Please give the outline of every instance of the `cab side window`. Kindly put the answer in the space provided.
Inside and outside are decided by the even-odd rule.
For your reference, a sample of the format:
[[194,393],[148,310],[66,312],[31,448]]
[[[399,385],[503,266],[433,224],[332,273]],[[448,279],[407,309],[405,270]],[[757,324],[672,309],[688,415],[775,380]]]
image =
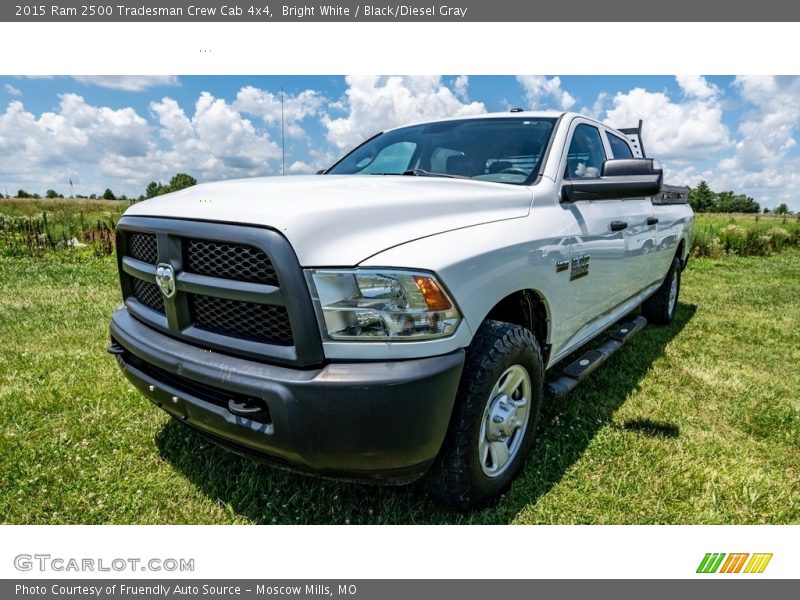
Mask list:
[[608,141],[615,159],[628,159],[633,158],[633,154],[627,142],[615,135],[607,132]]
[[570,179],[577,178],[595,178],[600,176],[601,169],[606,156],[599,130],[595,127],[587,124],[580,124],[575,128],[568,152],[565,177]]

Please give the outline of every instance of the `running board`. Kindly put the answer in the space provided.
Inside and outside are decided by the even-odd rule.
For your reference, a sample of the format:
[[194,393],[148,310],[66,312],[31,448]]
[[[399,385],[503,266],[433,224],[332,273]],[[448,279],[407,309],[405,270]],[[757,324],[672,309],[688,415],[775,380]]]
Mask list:
[[596,349],[589,350],[576,360],[567,366],[560,377],[546,384],[545,393],[551,397],[561,397],[572,391],[575,387],[609,358],[636,334],[644,328],[647,323],[646,317],[638,316],[631,321],[618,326],[611,334],[610,338]]

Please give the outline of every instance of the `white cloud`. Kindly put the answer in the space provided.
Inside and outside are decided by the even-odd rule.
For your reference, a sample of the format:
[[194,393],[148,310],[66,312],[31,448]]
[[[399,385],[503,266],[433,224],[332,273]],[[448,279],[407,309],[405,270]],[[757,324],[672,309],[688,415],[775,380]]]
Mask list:
[[525,93],[525,99],[528,104],[527,109],[550,108],[564,110],[570,110],[576,102],[575,98],[568,92],[561,88],[561,81],[559,77],[548,78],[543,76],[529,75],[518,76],[517,80],[523,88]]
[[463,101],[468,101],[468,92],[469,80],[468,76],[464,75],[459,75],[453,82],[453,86],[454,92],[457,97]]
[[580,113],[591,117],[597,120],[601,120],[603,114],[607,108],[609,100],[609,96],[607,92],[600,92],[597,97],[591,108],[587,107],[583,107],[580,111]]
[[287,169],[287,174],[310,174],[314,173],[318,170],[311,165],[303,161],[294,161]]
[[178,77],[161,75],[147,76],[106,75],[104,76],[75,76],[74,79],[87,84],[107,88],[128,91],[141,91],[152,87],[165,86],[174,86],[179,85]]
[[666,160],[686,161],[706,157],[711,153],[715,153],[729,145],[729,132],[722,120],[723,112],[715,98],[693,98],[683,102],[673,102],[665,92],[651,92],[641,88],[635,88],[626,93],[621,92],[614,95],[603,121],[614,127],[634,127],[641,118],[644,122],[643,129],[643,141],[647,154]]
[[22,91],[10,84],[5,84],[4,88],[7,93],[12,96],[20,96],[22,95]]
[[800,77],[747,76],[736,78],[734,85],[739,89],[742,99],[751,104],[753,109],[746,113],[739,126],[740,140],[737,144],[737,168],[753,171],[782,162],[786,152],[796,144],[795,135],[800,125]]
[[800,161],[795,150],[797,133],[800,128],[800,77],[745,76],[736,78],[732,88],[747,106],[743,109],[737,129],[732,135],[722,123],[721,90],[701,77],[676,77],[686,100],[682,103],[673,103],[664,93],[652,93],[639,89],[615,96],[612,108],[608,111],[607,119],[613,126],[629,126],[643,117],[645,145],[649,155],[667,159],[665,178],[672,183],[694,185],[705,179],[714,190],[731,190],[754,197],[762,206],[773,207],[784,201],[794,210],[800,210],[800,199],[795,192],[800,186]]
[[[324,102],[324,97],[314,90],[307,90],[295,95],[285,95],[283,100],[283,117],[286,137],[298,139],[305,137],[305,131],[299,123],[305,119],[318,114]],[[256,116],[269,125],[276,125],[281,123],[281,95],[247,85],[238,91],[236,100],[233,104],[233,108],[241,112]]]
[[716,171],[710,181],[719,188],[741,190],[755,197],[764,205],[773,207],[784,201],[794,210],[800,210],[800,199],[795,191],[800,187],[800,159],[792,149],[797,145],[796,136],[800,127],[800,77],[742,76],[735,79],[734,85],[743,100],[750,105],[740,122],[738,129],[738,137],[733,155],[720,160]]
[[151,129],[147,122],[131,108],[115,109],[88,105],[82,97],[75,94],[60,95],[60,102],[56,112],[43,112],[38,118],[26,109],[21,101],[12,101],[0,118],[0,174],[19,183],[33,183],[38,189],[45,183],[66,181],[67,177],[77,177],[77,167],[81,164],[99,165],[97,172],[105,176],[103,166],[139,160],[153,150]]
[[267,133],[258,132],[253,124],[224,100],[216,98],[207,92],[203,92],[196,102],[194,113],[190,118],[174,99],[166,98],[149,105],[160,126],[159,134],[171,145],[168,150],[161,152],[160,161],[164,172],[190,171],[205,179],[215,179],[265,174],[273,171],[267,161],[280,157],[280,149]]
[[327,138],[331,145],[339,149],[350,149],[371,135],[386,129],[424,120],[484,113],[487,109],[482,102],[463,102],[438,76],[388,77],[366,76],[347,76],[346,100],[342,106],[347,112],[346,116],[334,118],[327,114],[320,119],[327,132]]
[[167,180],[177,172],[189,172],[201,180],[217,179],[268,174],[275,170],[268,162],[280,159],[280,147],[264,132],[260,131],[229,104],[203,92],[196,101],[193,114],[187,115],[175,100],[168,97],[149,105],[155,122],[150,122],[130,107],[118,109],[91,105],[75,93],[62,95],[57,109],[38,116],[27,110],[19,100],[11,101],[0,118],[0,175],[9,187],[18,186],[41,193],[48,186],[62,190],[69,177],[76,183],[76,193],[100,192],[107,187],[137,196],[150,180]]
[[675,76],[678,84],[686,96],[703,99],[708,99],[716,97],[720,92],[717,86],[708,82],[703,76],[695,75],[685,75],[681,76]]

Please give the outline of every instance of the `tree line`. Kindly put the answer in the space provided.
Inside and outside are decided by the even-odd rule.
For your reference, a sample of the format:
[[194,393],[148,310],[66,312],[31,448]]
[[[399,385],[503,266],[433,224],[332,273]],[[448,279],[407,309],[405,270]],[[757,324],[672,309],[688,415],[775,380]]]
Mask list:
[[752,198],[744,194],[737,194],[732,191],[714,192],[705,181],[701,181],[696,188],[690,188],[688,199],[689,204],[696,213],[760,213],[767,214],[771,212],[775,214],[790,214],[787,204],[782,203],[772,211],[768,207],[761,208],[759,203]]
[[[88,199],[119,200],[123,201],[130,200],[143,200],[196,185],[197,181],[193,176],[185,173],[178,173],[166,184],[159,182],[151,181],[146,188],[144,193],[135,198],[129,198],[124,194],[117,195],[112,190],[108,188],[101,194],[97,194],[85,195],[77,194],[73,197],[80,199]],[[8,197],[36,199],[43,198],[39,193],[30,193],[23,189],[19,189],[14,197],[9,194]],[[50,199],[63,198],[66,196],[53,189],[48,189],[45,193],[44,198]],[[5,197],[1,192],[0,198]]]

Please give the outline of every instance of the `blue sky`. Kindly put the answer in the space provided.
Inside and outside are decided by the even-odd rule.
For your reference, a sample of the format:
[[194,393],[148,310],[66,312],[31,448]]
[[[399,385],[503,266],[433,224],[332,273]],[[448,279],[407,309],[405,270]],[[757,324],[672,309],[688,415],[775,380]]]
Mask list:
[[423,119],[506,110],[511,107],[576,110],[619,127],[634,126],[640,117],[645,121],[644,141],[648,154],[663,160],[670,183],[694,185],[704,178],[716,189],[747,193],[767,207],[786,201],[794,210],[800,210],[795,191],[800,183],[800,149],[796,142],[800,120],[800,77],[542,76],[443,76],[395,77],[335,76],[149,76],[24,78],[0,76],[0,192],[24,189],[42,194],[48,187],[67,194],[71,178],[78,194],[100,193],[106,188],[137,197],[150,180],[166,180],[177,171],[189,172],[201,181],[281,173],[280,88],[285,90],[286,165],[290,174],[312,172],[327,165],[360,140],[381,129]]

